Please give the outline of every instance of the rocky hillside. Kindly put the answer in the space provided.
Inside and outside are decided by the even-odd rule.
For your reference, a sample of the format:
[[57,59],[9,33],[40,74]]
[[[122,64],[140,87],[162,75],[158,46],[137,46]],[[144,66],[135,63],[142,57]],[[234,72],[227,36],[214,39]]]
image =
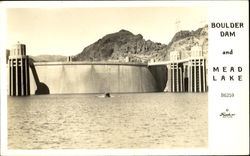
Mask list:
[[[83,49],[83,51],[72,58],[73,61],[102,61],[123,62],[128,61],[128,57],[130,62],[147,62],[153,59],[156,61],[165,61],[169,60],[169,55],[171,51],[181,51],[181,57],[185,58],[191,55],[191,49],[197,42],[203,49],[204,55],[207,55],[208,49],[208,27],[207,25],[202,28],[200,28],[194,31],[181,31],[176,33],[168,45],[163,44],[154,42],[149,40],[145,40],[141,34],[134,35],[134,34],[126,30],[121,30],[115,33],[109,34]],[[67,57],[58,55],[42,55],[38,56],[30,56],[36,62],[48,62],[63,61],[67,61]]]
[[186,58],[190,56],[191,54],[191,49],[196,43],[200,46],[201,46],[203,50],[203,54],[206,56],[208,52],[208,26],[206,25],[205,27],[197,29],[196,31],[181,31],[175,34],[175,35],[171,41],[168,45],[167,52],[168,50],[168,57],[164,59],[167,60],[169,59],[169,52],[174,51],[180,51],[181,53],[182,58]]
[[66,56],[58,55],[40,55],[38,56],[30,56],[31,59],[35,62],[63,62],[67,61],[67,57]]
[[166,51],[166,45],[159,43],[155,43],[149,40],[146,41],[141,34],[135,35],[132,33],[126,30],[120,30],[119,32],[111,34],[109,34],[100,39],[96,42],[83,49],[83,50],[80,54],[76,55],[73,59],[73,61],[113,61],[124,62],[127,56],[129,56],[131,62],[143,62],[147,61],[152,54],[156,55],[159,53],[165,53]]
[[153,42],[149,40],[145,40],[141,34],[136,35],[126,30],[121,30],[118,32],[111,34],[105,36],[94,43],[83,49],[83,51],[77,55],[73,57],[73,61],[112,61],[123,62],[129,57],[129,62],[147,62],[151,59],[158,61],[169,60],[169,53],[174,50],[181,51],[183,59],[190,56],[191,51],[191,47],[197,43],[204,48],[204,54],[207,54],[208,44],[208,29],[207,24],[206,26],[195,31],[181,31],[175,34],[175,35],[171,41],[168,45]]

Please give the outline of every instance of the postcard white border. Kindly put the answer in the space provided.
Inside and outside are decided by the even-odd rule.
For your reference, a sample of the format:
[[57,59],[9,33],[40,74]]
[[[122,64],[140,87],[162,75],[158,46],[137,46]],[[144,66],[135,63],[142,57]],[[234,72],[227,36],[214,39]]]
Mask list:
[[[143,155],[164,155],[168,154],[173,155],[187,154],[185,155],[204,154],[249,154],[249,108],[248,104],[249,100],[249,77],[248,79],[249,71],[249,47],[248,43],[249,39],[248,12],[248,1],[223,1],[219,2],[209,1],[147,1],[118,1],[78,2],[66,2],[59,1],[55,2],[0,2],[1,10],[0,14],[1,30],[1,94],[1,154],[6,155],[84,155]],[[214,83],[209,75],[212,73],[211,68],[215,60],[219,65],[219,61],[223,60],[223,63],[230,64],[224,57],[222,58],[214,52],[216,46],[227,47],[230,45],[218,45],[214,42],[212,46],[210,44],[216,37],[210,34],[215,34],[209,30],[209,55],[208,59],[209,63],[209,67],[208,82],[209,86],[217,85],[209,88],[208,96],[209,96],[208,108],[209,122],[209,144],[207,149],[161,149],[157,150],[149,149],[144,149],[104,150],[7,150],[7,102],[6,85],[7,81],[5,73],[6,73],[5,54],[6,45],[5,41],[6,37],[5,25],[4,25],[6,17],[5,12],[5,8],[21,8],[48,7],[52,8],[75,7],[150,7],[157,7],[168,6],[184,7],[197,6],[207,6],[209,11],[208,14],[208,22],[216,21],[225,22],[235,21],[244,22],[245,24],[245,35],[235,44],[241,46],[242,54],[237,55],[235,63],[243,64],[244,72],[243,74],[244,82],[236,85],[232,85],[233,89],[234,90],[241,93],[237,99],[231,102],[238,102],[238,104],[234,103],[229,104],[223,99],[218,96],[218,89],[223,88],[225,84],[218,85]],[[236,117],[230,120],[226,119],[221,119],[218,114],[227,107],[229,107],[237,113]]]

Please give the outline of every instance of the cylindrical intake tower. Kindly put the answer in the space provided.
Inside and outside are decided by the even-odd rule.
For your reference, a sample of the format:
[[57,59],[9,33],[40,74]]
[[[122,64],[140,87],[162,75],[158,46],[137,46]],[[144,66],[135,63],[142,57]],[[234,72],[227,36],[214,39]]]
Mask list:
[[11,50],[10,53],[8,60],[9,82],[9,95],[12,96],[25,96],[30,95],[29,68],[29,59],[27,55],[26,57],[26,47],[24,44],[20,44],[18,41],[18,44],[14,45]]

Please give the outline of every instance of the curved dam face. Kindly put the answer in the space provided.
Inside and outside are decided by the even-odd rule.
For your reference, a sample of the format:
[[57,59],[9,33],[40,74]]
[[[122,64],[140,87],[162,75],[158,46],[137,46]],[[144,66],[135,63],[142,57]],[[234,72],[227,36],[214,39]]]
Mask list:
[[35,63],[30,66],[30,94],[61,94],[84,93],[100,93],[109,92],[113,93],[146,92],[158,92],[162,91],[165,87],[166,83],[166,72],[164,72],[164,68],[160,67],[148,68],[147,64],[119,63],[95,63],[73,62],[52,62],[48,63]]

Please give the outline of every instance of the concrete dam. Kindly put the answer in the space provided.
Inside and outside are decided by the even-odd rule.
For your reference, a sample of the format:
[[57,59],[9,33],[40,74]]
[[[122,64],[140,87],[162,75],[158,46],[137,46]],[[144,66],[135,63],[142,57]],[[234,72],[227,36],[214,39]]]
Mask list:
[[82,62],[49,62],[45,63],[30,63],[30,67],[29,71],[30,75],[30,94],[61,94],[84,93],[101,93],[108,92],[113,93],[148,92],[158,92],[163,91],[166,85],[167,77],[166,66],[149,67],[145,64],[131,63],[126,63],[88,62],[90,63]]
[[64,94],[87,93],[133,93],[138,92],[142,93],[149,92],[208,92],[207,79],[207,61],[200,46],[195,46],[191,48],[191,56],[187,58],[182,58],[180,51],[174,51],[170,52],[170,61],[141,63],[125,62],[126,63],[108,62],[73,62],[69,60],[68,62],[35,62],[26,55],[26,48],[24,44],[17,44],[11,51],[8,60],[8,92],[10,96],[27,96],[31,94],[39,95],[42,94]]

